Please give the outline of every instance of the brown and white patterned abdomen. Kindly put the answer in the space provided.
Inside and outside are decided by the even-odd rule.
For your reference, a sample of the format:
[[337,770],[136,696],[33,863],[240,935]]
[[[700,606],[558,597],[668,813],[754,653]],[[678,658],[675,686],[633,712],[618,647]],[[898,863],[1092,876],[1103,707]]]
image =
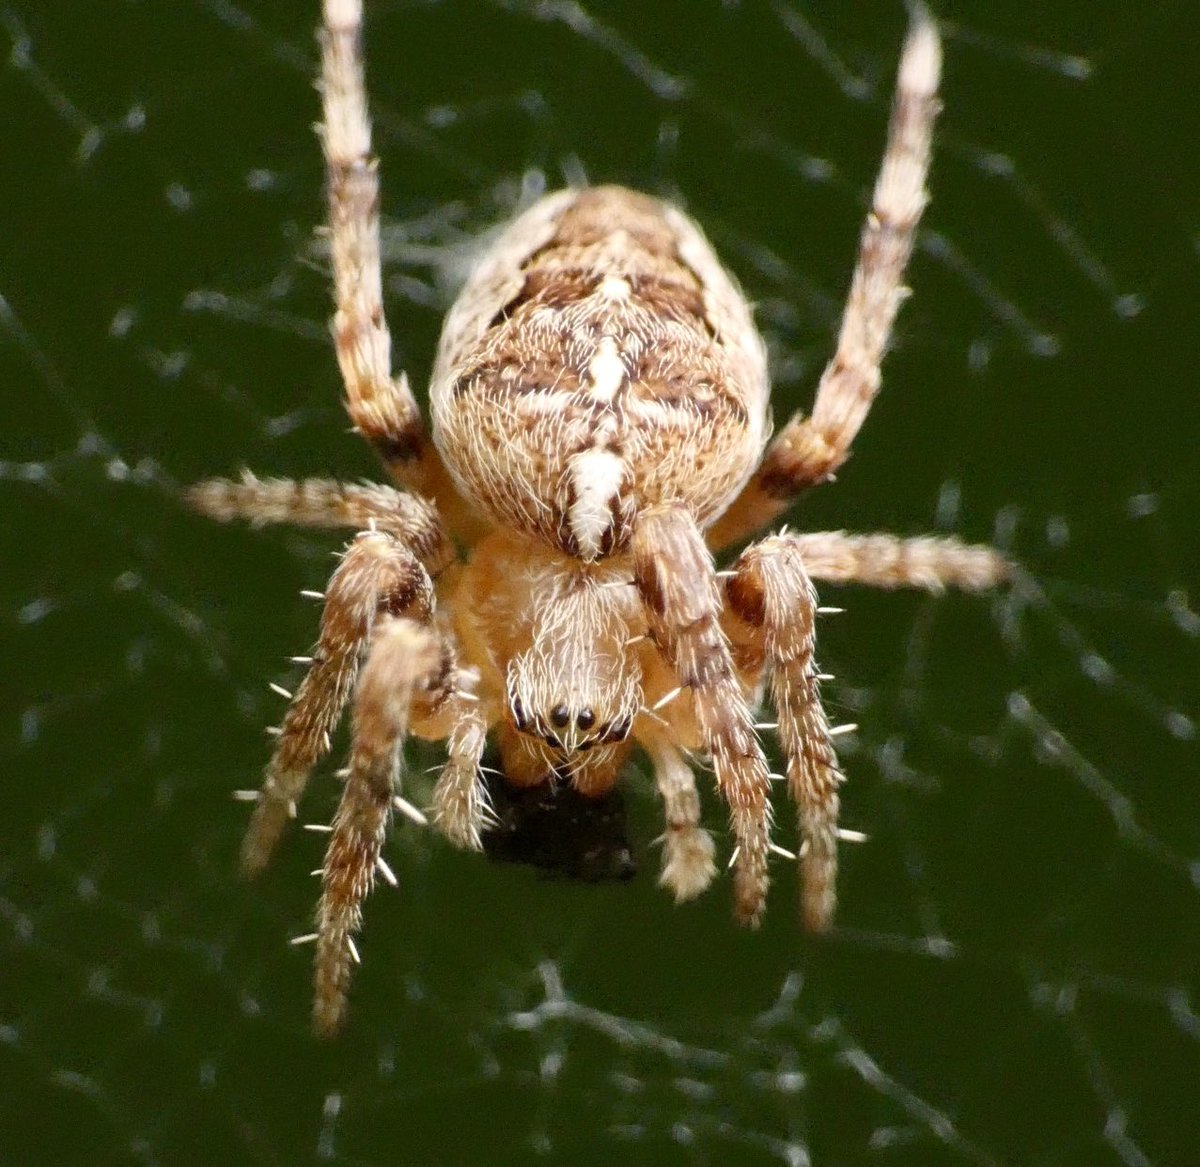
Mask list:
[[512,222],[485,254],[447,316],[431,386],[434,438],[460,490],[496,522],[543,538],[572,556],[593,561],[625,546],[635,514],[659,502],[681,502],[704,527],[724,510],[755,467],[765,440],[768,387],[764,346],[739,291],[692,220],[668,204],[621,188],[602,187],[550,194]]

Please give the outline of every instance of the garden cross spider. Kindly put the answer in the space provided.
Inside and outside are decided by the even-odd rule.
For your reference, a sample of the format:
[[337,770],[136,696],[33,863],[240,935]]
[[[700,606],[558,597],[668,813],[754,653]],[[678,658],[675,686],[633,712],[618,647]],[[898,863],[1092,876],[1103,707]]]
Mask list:
[[189,501],[210,517],[357,529],[326,589],[318,644],[281,727],[241,853],[245,870],[265,866],[347,704],[352,708],[351,749],[323,866],[316,934],[314,1026],[329,1034],[342,1023],[362,904],[378,872],[391,878],[380,851],[398,793],[400,746],[407,735],[446,742],[448,759],[433,791],[432,822],[456,845],[479,850],[492,813],[480,761],[493,734],[508,788],[566,783],[585,801],[608,794],[637,743],[649,758],[666,815],[661,882],[681,901],[699,894],[715,875],[713,839],[701,826],[691,757],[709,758],[732,820],[734,915],[755,925],[764,910],[771,850],[770,774],[752,711],[768,685],[799,823],[803,918],[811,930],[830,925],[835,899],[839,771],[814,661],[815,580],[886,587],[987,589],[1010,575],[998,552],[947,538],[781,532],[751,544],[721,572],[712,554],[764,528],[805,488],[832,480],[872,404],[893,319],[907,292],[901,281],[923,206],[941,56],[935,24],[918,4],[903,51],[885,155],[864,229],[834,355],[821,378],[811,416],[794,415],[769,443],[767,355],[747,304],[694,221],[669,203],[613,186],[553,192],[515,218],[480,259],[446,318],[431,381],[432,442],[404,375],[393,377],[382,299],[378,167],[372,151],[361,55],[362,0],[326,0],[320,35],[329,226],[336,305],[332,326],[350,417],[401,488],[310,480],[212,480],[191,488]]

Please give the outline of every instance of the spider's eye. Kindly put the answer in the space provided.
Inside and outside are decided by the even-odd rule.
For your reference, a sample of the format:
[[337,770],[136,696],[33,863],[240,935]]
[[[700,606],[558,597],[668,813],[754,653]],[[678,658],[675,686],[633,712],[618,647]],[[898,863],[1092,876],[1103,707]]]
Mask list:
[[566,727],[570,719],[570,712],[566,704],[560,703],[553,707],[549,715],[551,723],[557,728],[561,729]]
[[522,703],[519,697],[513,697],[511,704],[511,710],[516,728],[522,732],[527,731],[529,724],[529,720],[526,714]]
[[576,721],[579,730],[586,732],[594,726],[596,719],[595,712],[589,707],[584,707],[577,716]]
[[607,743],[611,743],[624,741],[629,735],[632,725],[632,718],[627,715],[611,725],[603,735],[601,740]]

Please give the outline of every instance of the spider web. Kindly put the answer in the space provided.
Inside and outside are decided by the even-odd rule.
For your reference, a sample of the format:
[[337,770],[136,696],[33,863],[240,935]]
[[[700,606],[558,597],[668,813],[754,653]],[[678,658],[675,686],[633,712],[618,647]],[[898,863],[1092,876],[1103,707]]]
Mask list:
[[[654,885],[657,810],[643,775],[629,784],[643,873],[626,887],[568,886],[461,855],[412,828],[398,828],[388,854],[402,885],[371,900],[349,1032],[332,1046],[307,1035],[308,956],[284,940],[308,929],[320,839],[296,830],[267,879],[247,887],[232,875],[243,816],[228,794],[255,781],[291,656],[312,641],[316,612],[296,592],[322,586],[337,539],[210,526],[180,507],[179,485],[246,465],[264,473],[372,475],[375,466],[346,431],[326,329],[327,277],[311,231],[321,214],[311,31],[316,5],[225,0],[55,5],[0,0],[6,173],[0,271],[3,563],[5,809],[0,864],[0,1155],[6,1163],[593,1162],[852,1164],[1186,1164],[1200,1156],[1200,639],[1195,306],[1200,242],[1195,121],[1185,124],[1199,20],[1186,3],[942,4],[948,71],[929,216],[883,394],[839,483],[808,498],[794,520],[815,528],[942,530],[1008,547],[1028,571],[1015,590],[992,599],[825,593],[848,611],[821,626],[832,709],[862,727],[846,748],[845,823],[870,841],[844,851],[839,930],[819,943],[799,934],[792,876],[781,860],[765,928],[747,935],[729,924],[727,882],[679,910]],[[680,199],[699,217],[757,304],[777,370],[777,416],[808,398],[827,354],[881,137],[904,14],[899,4],[512,3],[375,3],[370,10],[369,55],[389,221],[390,310],[399,361],[423,379],[448,291],[473,238],[543,186],[579,179],[622,181]],[[336,790],[325,771],[305,808],[324,819]]]

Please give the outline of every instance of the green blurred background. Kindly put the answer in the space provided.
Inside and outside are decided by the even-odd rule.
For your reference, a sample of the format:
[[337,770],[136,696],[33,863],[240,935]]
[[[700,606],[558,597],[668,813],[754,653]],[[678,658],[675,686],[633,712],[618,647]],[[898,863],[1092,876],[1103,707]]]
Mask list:
[[[1200,1164],[1200,617],[1200,477],[1197,49],[1200,9],[1189,3],[945,3],[946,98],[927,222],[882,396],[840,483],[807,499],[795,521],[811,527],[948,531],[1009,546],[1031,573],[1017,593],[989,600],[825,593],[849,612],[821,629],[835,715],[862,724],[846,755],[845,824],[871,836],[844,856],[839,931],[817,942],[799,932],[792,875],[780,863],[766,926],[750,935],[730,924],[727,881],[682,910],[655,887],[657,809],[640,768],[628,782],[643,871],[626,887],[579,887],[492,865],[400,825],[388,853],[402,886],[371,899],[348,1032],[331,1046],[308,1035],[308,953],[285,942],[309,927],[320,838],[295,830],[269,875],[251,887],[233,876],[244,812],[229,791],[255,784],[281,704],[266,688],[312,640],[317,611],[296,592],[322,586],[338,539],[208,525],[180,507],[178,485],[218,472],[372,475],[371,457],[347,432],[325,326],[328,281],[312,232],[321,215],[311,3],[216,0],[0,0],[0,394],[0,633],[5,667],[0,678],[0,1162],[7,1164],[530,1164]],[[368,51],[384,176],[396,358],[422,384],[463,246],[541,182],[618,180],[679,199],[701,220],[757,304],[777,373],[778,416],[809,398],[830,344],[882,135],[905,14],[900,3],[395,3],[369,5]],[[325,819],[337,791],[328,769],[312,784],[305,815]]]

